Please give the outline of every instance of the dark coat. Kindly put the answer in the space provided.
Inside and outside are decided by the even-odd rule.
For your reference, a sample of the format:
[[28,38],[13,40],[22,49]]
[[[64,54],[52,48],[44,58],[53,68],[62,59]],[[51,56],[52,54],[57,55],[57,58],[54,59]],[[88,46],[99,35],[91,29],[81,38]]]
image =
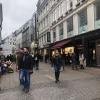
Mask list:
[[56,56],[54,60],[54,67],[55,71],[60,71],[62,65],[62,61],[61,56]]
[[32,56],[29,54],[24,54],[23,56],[23,60],[22,69],[25,69],[32,70],[33,68]]
[[74,53],[72,56],[72,64],[74,65],[78,65],[78,55]]

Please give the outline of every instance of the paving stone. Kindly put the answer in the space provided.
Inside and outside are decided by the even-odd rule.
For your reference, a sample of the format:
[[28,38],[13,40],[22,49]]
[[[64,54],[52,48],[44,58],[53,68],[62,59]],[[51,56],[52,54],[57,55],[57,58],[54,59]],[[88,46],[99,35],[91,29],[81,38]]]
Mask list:
[[[50,65],[42,63],[41,64],[40,69],[39,71],[35,71],[34,69],[34,73],[31,77],[31,89],[29,93],[27,93],[27,94],[22,91],[19,85],[19,82],[18,77],[19,77],[17,72],[11,73],[13,74],[8,74],[3,76],[1,82],[1,88],[2,90],[0,92],[0,100],[100,100],[100,73],[99,75],[100,70],[99,69],[91,68],[90,69],[88,68],[84,70],[75,71],[70,68],[71,67],[66,67],[66,70],[63,72],[61,72],[60,82],[57,85],[54,81],[54,72],[50,66]],[[96,72],[97,70],[97,74]]]

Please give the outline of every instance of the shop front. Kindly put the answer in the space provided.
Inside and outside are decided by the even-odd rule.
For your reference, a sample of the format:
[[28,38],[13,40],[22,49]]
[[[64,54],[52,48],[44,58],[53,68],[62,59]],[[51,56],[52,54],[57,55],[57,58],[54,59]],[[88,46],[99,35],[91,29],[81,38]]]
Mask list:
[[52,47],[52,55],[57,52],[60,51],[62,55],[63,51],[66,55],[69,54],[71,55],[72,53],[77,52],[79,54],[81,52],[83,52],[86,59],[87,66],[92,66],[90,67],[96,66],[100,66],[100,29],[99,29],[97,30],[96,30],[82,34],[79,35],[68,39],[65,39],[65,40],[54,43],[54,45]]
[[97,40],[96,43],[96,56],[97,62],[97,66],[100,67],[100,40]]

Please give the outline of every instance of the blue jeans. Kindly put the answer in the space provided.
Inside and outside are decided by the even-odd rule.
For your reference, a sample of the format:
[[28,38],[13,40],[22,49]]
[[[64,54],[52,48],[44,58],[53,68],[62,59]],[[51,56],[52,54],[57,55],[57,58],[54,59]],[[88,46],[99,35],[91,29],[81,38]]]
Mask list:
[[19,73],[20,84],[24,86],[24,89],[29,89],[30,87],[30,75],[28,70],[26,69],[21,69]]

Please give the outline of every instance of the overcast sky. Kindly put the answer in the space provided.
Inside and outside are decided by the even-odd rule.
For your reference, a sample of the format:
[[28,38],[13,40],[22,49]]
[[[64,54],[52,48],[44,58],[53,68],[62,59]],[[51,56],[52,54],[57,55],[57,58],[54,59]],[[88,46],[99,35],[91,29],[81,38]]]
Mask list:
[[35,12],[33,11],[36,11],[36,5],[38,0],[0,0],[0,4],[1,2],[3,6],[3,24],[2,29],[3,27],[2,32],[2,37],[4,38],[13,32],[21,26],[28,20],[33,16],[31,15]]

